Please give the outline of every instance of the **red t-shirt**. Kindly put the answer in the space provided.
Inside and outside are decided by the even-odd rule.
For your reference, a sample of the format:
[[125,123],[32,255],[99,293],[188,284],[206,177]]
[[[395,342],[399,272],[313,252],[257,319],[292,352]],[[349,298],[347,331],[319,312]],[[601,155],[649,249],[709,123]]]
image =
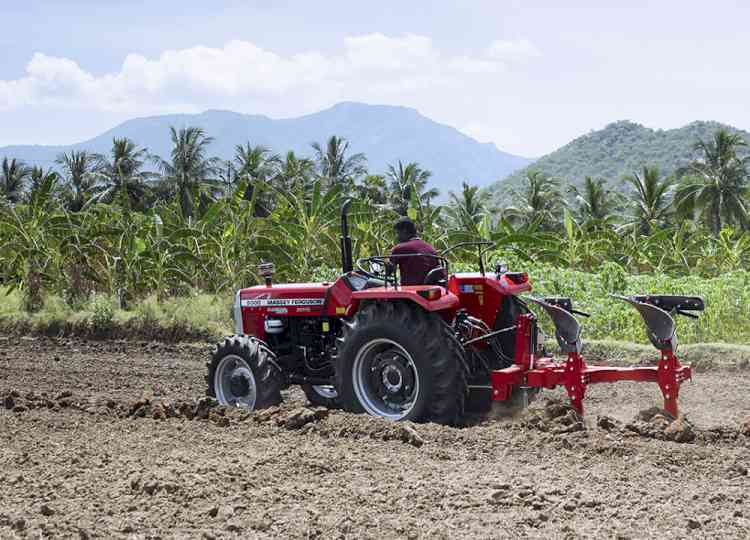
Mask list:
[[[398,264],[400,272],[400,281],[402,285],[422,285],[428,272],[439,265],[439,260],[431,257],[425,257],[415,256],[413,257],[397,257],[391,260],[394,264]],[[435,249],[429,244],[418,238],[414,238],[408,241],[398,244],[392,249],[391,255],[420,254],[438,255]]]

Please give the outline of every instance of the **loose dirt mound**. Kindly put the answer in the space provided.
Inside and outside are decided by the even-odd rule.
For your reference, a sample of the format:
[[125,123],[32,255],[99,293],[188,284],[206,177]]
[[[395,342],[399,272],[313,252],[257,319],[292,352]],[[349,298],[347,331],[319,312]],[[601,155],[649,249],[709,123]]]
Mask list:
[[683,416],[676,418],[664,410],[657,407],[653,407],[640,411],[633,422],[626,424],[625,428],[647,438],[673,441],[678,443],[693,442],[696,438],[696,431],[692,424]]
[[31,410],[42,408],[57,411],[68,408],[74,408],[84,410],[85,408],[80,402],[74,398],[72,392],[68,391],[63,391],[54,395],[51,395],[44,392],[38,394],[32,391],[22,394],[17,390],[11,389],[12,390],[0,391],[0,403],[3,407],[16,413],[22,413]]
[[22,395],[16,390],[0,391],[0,403],[6,408],[18,414],[36,409],[47,409],[58,412],[68,409],[76,410],[90,414],[120,418],[164,420],[172,419],[193,420],[207,420],[221,427],[228,427],[233,423],[249,421],[260,424],[269,424],[289,430],[298,430],[302,433],[312,433],[329,438],[369,439],[387,441],[398,441],[420,447],[426,442],[412,423],[395,423],[379,418],[349,414],[320,407],[274,407],[253,412],[219,405],[213,398],[203,398],[193,401],[174,401],[143,399],[127,402],[112,400],[96,400],[73,395],[69,390],[50,397],[45,393],[36,394],[32,392]]
[[[174,418],[205,420],[227,417],[227,410],[217,404],[215,400],[204,398],[193,401],[170,401],[143,399],[132,401],[123,401],[111,399],[97,399],[75,395],[70,391],[63,391],[55,395],[51,395],[44,392],[38,394],[32,391],[22,395],[18,390],[0,391],[0,402],[5,408],[17,413],[21,413],[38,409],[47,409],[57,412],[67,409],[76,410],[90,414],[123,418],[148,418],[159,420]],[[228,421],[224,424],[229,425]]]
[[420,428],[409,422],[396,423],[379,418],[338,412],[329,416],[325,422],[308,427],[305,431],[328,438],[345,438],[357,440],[364,439],[387,441],[399,441],[419,448],[427,441],[420,433]]
[[750,437],[750,430],[746,424],[735,426],[713,426],[706,428],[698,428],[684,416],[674,417],[666,411],[657,407],[641,410],[633,421],[624,423],[610,416],[603,415],[597,418],[597,427],[609,432],[627,432],[647,438],[682,443],[702,442],[709,443],[736,441],[743,437]]
[[586,429],[583,419],[570,405],[559,400],[547,398],[532,404],[523,414],[521,421],[524,426],[555,434],[562,434],[582,431]]

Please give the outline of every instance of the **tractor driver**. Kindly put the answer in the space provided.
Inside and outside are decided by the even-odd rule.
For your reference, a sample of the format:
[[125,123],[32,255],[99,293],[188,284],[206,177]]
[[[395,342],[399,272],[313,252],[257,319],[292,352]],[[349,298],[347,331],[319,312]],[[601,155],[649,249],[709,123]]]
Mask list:
[[407,257],[392,257],[390,266],[397,264],[399,268],[401,285],[420,285],[424,283],[426,277],[431,270],[439,266],[439,260],[433,257],[419,256],[421,254],[437,256],[436,250],[429,244],[419,238],[414,222],[409,217],[401,217],[395,223],[395,231],[399,243],[391,250],[391,255],[404,255],[413,254],[418,256]]

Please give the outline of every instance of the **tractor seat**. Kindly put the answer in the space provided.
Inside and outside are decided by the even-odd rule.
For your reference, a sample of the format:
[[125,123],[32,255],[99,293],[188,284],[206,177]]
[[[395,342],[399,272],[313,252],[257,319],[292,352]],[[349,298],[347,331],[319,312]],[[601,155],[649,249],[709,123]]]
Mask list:
[[445,268],[439,266],[429,271],[425,278],[423,282],[424,285],[439,285],[445,287],[447,286],[447,278]]

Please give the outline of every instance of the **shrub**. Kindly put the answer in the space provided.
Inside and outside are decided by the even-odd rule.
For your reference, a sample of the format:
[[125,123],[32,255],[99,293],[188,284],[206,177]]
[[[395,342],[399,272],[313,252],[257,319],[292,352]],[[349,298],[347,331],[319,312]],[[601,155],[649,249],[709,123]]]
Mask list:
[[95,331],[105,331],[112,328],[115,311],[112,299],[105,295],[98,294],[93,296],[89,306],[92,314],[91,317],[91,323]]

